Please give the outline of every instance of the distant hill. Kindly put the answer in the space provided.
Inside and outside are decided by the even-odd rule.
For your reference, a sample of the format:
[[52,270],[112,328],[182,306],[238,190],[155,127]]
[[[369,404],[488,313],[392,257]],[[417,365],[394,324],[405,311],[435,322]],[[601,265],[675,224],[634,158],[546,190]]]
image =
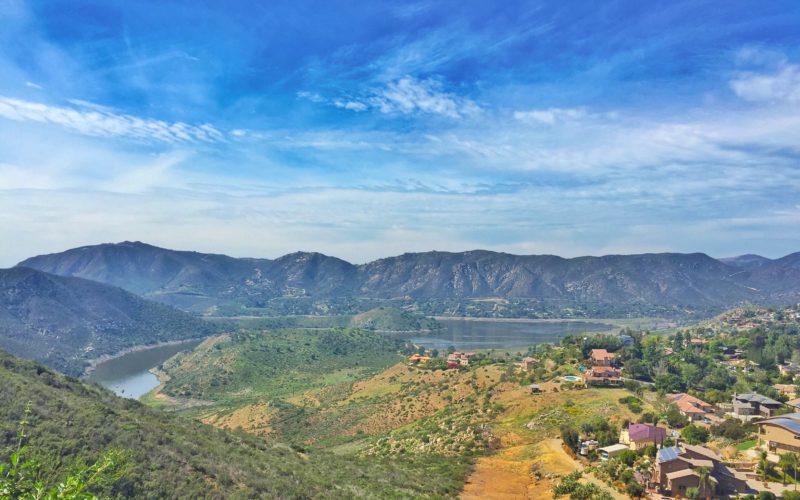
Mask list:
[[800,254],[794,254],[774,261],[756,256],[718,260],[701,253],[685,254],[672,253],[566,258],[549,255],[522,256],[487,251],[410,253],[358,265],[320,254],[299,252],[276,259],[236,259],[224,256],[167,250],[136,242],[124,242],[86,247],[29,259],[19,264],[54,273],[87,278],[117,285],[133,292],[195,312],[212,312],[222,306],[264,307],[277,299],[378,300],[397,300],[410,302],[500,299],[537,301],[543,304],[610,304],[619,313],[650,308],[705,309],[720,310],[744,303],[785,303],[800,300]]
[[433,319],[419,315],[394,307],[378,307],[353,316],[350,322],[350,326],[357,328],[379,331],[400,331],[407,332],[412,331],[433,330],[442,326]]
[[790,267],[796,269],[800,269],[800,252],[796,252],[789,255],[783,257],[774,261],[777,266],[784,267]]
[[718,259],[724,263],[736,267],[747,269],[753,269],[772,264],[774,260],[755,254],[746,254],[738,256]]
[[216,331],[213,325],[168,306],[147,300],[119,288],[79,278],[57,276],[28,268],[18,267],[0,270],[0,347],[18,356],[38,360],[65,373],[76,375],[82,373],[87,360],[114,353],[131,346],[212,335]]
[[[53,372],[35,362],[19,360],[0,350],[0,463],[7,463],[11,450],[16,448],[19,421],[28,420],[23,461],[38,461],[41,465],[41,477],[48,487],[53,487],[70,472],[70,465],[79,461],[93,463],[106,451],[116,449],[127,457],[120,475],[93,488],[92,492],[103,498],[439,498],[456,496],[467,468],[448,469],[450,463],[438,457],[369,458],[316,451],[297,452],[288,445],[245,434],[223,431],[191,419],[149,408],[134,400],[119,398],[99,386],[86,384]],[[30,401],[32,416],[25,416],[25,406]]]

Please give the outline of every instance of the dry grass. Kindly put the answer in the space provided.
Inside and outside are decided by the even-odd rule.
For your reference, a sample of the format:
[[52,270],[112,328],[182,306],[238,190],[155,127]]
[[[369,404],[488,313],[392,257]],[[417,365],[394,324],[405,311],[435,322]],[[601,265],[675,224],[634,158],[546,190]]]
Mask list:
[[240,428],[249,433],[265,437],[270,436],[273,432],[271,422],[276,413],[267,402],[260,402],[248,405],[237,409],[230,413],[221,415],[211,415],[201,419],[203,422],[217,427],[230,430]]

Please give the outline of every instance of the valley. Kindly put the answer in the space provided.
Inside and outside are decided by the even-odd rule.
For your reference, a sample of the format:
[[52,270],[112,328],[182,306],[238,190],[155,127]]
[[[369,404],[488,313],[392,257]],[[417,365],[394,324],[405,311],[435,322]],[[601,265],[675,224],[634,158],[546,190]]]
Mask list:
[[[316,497],[546,498],[563,489],[601,498],[620,498],[665,488],[634,475],[653,465],[642,449],[620,461],[600,461],[595,450],[584,454],[575,442],[614,447],[628,425],[657,425],[669,431],[672,440],[701,434],[669,399],[683,390],[722,408],[735,392],[751,390],[786,399],[774,389],[789,380],[776,366],[800,356],[799,317],[796,308],[743,305],[712,317],[693,308],[661,317],[634,316],[620,309],[619,316],[585,315],[563,307],[560,314],[518,314],[522,298],[335,298],[344,307],[310,313],[298,304],[332,304],[324,296],[295,291],[274,298],[297,314],[270,316],[271,309],[219,303],[219,295],[202,293],[215,304],[202,314],[185,304],[157,304],[149,289],[161,273],[137,281],[140,296],[112,285],[20,267],[0,272],[6,333],[0,332],[0,345],[71,375],[90,371],[82,382],[4,354],[2,375],[6,378],[3,450],[14,446],[14,421],[31,421],[28,442],[40,476],[48,481],[69,473],[69,459],[102,465],[110,456],[126,465],[93,489],[104,495],[141,496],[145,490],[162,496],[223,497],[277,496],[307,482]],[[716,454],[752,441],[752,427],[738,428],[719,415],[708,424],[704,440]],[[190,471],[176,492],[167,493],[158,477],[177,468]],[[123,261],[107,270],[129,268],[141,247],[102,247],[122,251]],[[239,268],[240,261],[216,255],[219,276]],[[325,284],[333,274],[326,264],[322,275],[305,271],[302,279]],[[432,299],[447,305],[448,314],[424,315]],[[187,291],[195,272],[184,269],[174,281]],[[143,467],[147,453],[158,457],[157,476]],[[725,364],[730,356],[747,359],[756,369]],[[194,253],[178,253],[191,266],[198,265]],[[751,258],[719,265],[756,266]],[[594,351],[605,352],[611,363],[594,360]],[[202,434],[203,443],[190,445],[190,433]],[[293,265],[308,264],[304,255],[294,255]],[[757,490],[742,477],[742,491]],[[679,306],[665,302],[650,311]],[[263,478],[284,473],[283,482]],[[757,261],[759,270],[771,267],[767,262]],[[48,342],[45,356],[38,342]],[[148,246],[159,257],[163,250]]]

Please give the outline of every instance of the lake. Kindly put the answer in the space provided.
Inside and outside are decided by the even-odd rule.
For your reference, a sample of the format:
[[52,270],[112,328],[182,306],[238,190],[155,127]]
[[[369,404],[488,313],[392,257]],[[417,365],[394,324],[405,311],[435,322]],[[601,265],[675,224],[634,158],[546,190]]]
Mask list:
[[617,330],[614,325],[597,322],[585,321],[517,321],[436,319],[443,326],[442,330],[409,338],[413,343],[429,348],[445,349],[452,345],[459,350],[469,350],[495,348],[521,348],[543,343],[560,341],[565,335],[587,332],[599,332]]
[[158,366],[179,352],[191,349],[200,344],[203,340],[190,340],[184,342],[154,346],[128,353],[118,357],[99,363],[86,379],[109,389],[122,397],[137,399],[159,385],[158,378],[148,371],[152,368]]

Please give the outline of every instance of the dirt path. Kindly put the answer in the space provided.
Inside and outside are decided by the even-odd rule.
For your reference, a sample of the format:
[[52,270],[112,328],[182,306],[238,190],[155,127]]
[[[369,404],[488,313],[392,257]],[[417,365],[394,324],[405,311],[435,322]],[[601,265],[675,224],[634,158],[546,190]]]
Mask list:
[[[461,494],[461,499],[494,499],[503,500],[518,499],[543,500],[552,498],[551,488],[561,477],[576,470],[583,470],[583,466],[568,455],[564,450],[559,439],[552,438],[533,444],[512,446],[503,449],[494,455],[480,458],[476,463]],[[590,482],[611,494],[614,499],[623,500],[629,498],[590,475],[584,475],[582,482]],[[533,471],[538,471],[543,479],[537,479]]]

